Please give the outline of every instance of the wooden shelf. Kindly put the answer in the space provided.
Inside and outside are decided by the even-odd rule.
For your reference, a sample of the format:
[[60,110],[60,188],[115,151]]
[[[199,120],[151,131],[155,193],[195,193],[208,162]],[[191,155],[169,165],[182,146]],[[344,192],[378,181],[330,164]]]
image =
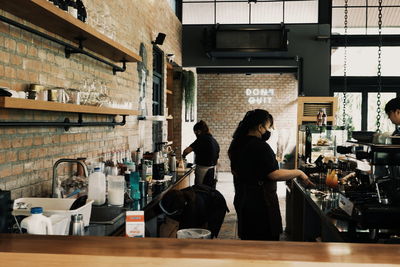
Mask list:
[[[316,123],[316,117],[318,116],[314,115],[316,116],[298,116],[298,119],[301,121],[315,121]],[[327,116],[327,121],[329,122],[333,122],[335,121],[335,117],[333,116]]]
[[17,98],[7,97],[0,97],[0,108],[11,109],[39,110],[46,111],[62,112],[79,113],[93,114],[116,115],[138,115],[140,111],[134,110],[107,108],[99,107],[82,105],[68,104],[46,101],[34,100]]
[[137,62],[142,60],[140,56],[104,35],[88,25],[70,15],[70,14],[60,9],[51,3],[45,0],[12,0],[10,1],[1,1],[1,5],[0,9],[4,10],[14,15],[30,22],[48,31],[56,34],[68,40],[78,44],[78,39],[84,39],[83,44],[84,49],[87,49],[99,54],[115,62],[119,62],[123,61],[130,62]]

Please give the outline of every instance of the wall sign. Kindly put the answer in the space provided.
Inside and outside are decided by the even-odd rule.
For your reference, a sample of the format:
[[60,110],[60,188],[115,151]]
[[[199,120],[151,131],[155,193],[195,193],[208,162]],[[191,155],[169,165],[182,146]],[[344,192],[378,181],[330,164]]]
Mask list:
[[247,88],[245,91],[245,93],[248,98],[248,103],[252,105],[255,104],[267,104],[271,103],[272,99],[272,98],[274,95],[274,89],[256,89],[258,88],[253,89]]

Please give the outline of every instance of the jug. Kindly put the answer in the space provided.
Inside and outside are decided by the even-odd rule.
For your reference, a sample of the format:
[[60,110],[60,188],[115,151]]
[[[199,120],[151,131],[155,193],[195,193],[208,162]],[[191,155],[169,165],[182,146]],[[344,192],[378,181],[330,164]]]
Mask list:
[[31,210],[31,214],[30,216],[23,219],[21,223],[21,228],[22,228],[26,229],[28,234],[51,235],[53,234],[52,225],[51,220],[47,217],[43,215],[43,211],[42,207],[32,207]]
[[176,170],[176,166],[177,164],[176,159],[176,155],[175,153],[171,153],[170,156],[170,160],[169,164],[170,170],[171,172],[175,172]]
[[99,167],[95,167],[94,169],[94,173],[90,174],[88,180],[89,181],[88,186],[88,199],[90,200],[94,200],[93,205],[102,205],[105,203],[106,193],[106,184],[105,175],[101,172]]
[[111,205],[119,206],[123,206],[124,202],[125,183],[125,179],[124,176],[108,176],[108,204]]

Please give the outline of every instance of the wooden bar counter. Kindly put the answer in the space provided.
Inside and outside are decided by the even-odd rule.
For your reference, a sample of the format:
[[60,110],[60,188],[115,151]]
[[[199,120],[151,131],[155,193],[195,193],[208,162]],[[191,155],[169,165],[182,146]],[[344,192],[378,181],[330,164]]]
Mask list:
[[56,236],[39,236],[15,234],[0,234],[0,258],[1,266],[39,266],[43,267],[66,266],[169,266],[177,267],[186,266],[263,266],[267,265],[280,266],[318,266],[327,265],[356,266],[377,264],[382,265],[396,265],[400,263],[400,245],[333,243],[244,241],[238,240],[202,240],[154,238],[137,239],[124,237]]

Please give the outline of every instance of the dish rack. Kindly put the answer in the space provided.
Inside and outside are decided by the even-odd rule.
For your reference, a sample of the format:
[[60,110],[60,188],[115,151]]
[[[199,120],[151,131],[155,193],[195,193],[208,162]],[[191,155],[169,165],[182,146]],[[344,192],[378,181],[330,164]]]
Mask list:
[[[87,200],[85,205],[81,207],[74,210],[69,210],[75,199],[49,198],[19,198],[14,201],[12,215],[17,216],[21,215],[26,216],[30,216],[30,211],[32,207],[43,207],[43,215],[50,217],[53,215],[56,215],[68,218],[69,222],[71,218],[71,215],[78,214],[82,214],[83,216],[84,225],[87,226],[89,225],[92,207],[93,200]],[[65,227],[69,227],[69,223],[67,223]]]

